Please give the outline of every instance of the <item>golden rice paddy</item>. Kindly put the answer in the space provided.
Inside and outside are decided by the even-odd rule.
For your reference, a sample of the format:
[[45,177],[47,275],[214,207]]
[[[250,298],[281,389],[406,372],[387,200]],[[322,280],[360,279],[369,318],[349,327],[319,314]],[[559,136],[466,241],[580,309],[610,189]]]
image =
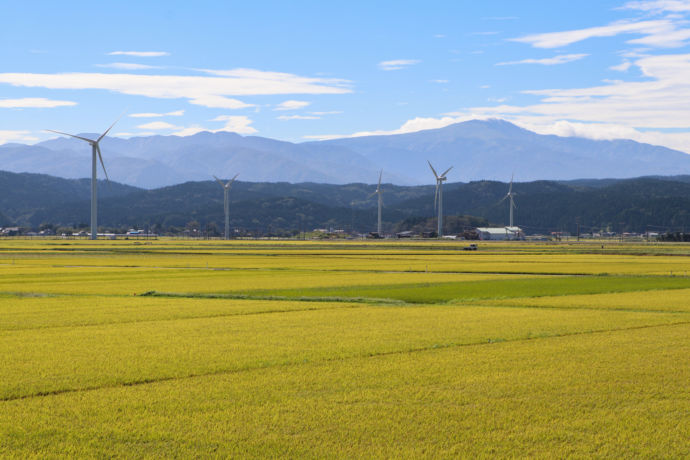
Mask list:
[[0,457],[308,457],[312,458],[393,457],[648,457],[681,458],[690,456],[690,282],[690,247],[678,245],[603,243],[562,244],[532,243],[480,243],[478,252],[462,251],[462,242],[183,241],[92,241],[1,239],[0,243]]

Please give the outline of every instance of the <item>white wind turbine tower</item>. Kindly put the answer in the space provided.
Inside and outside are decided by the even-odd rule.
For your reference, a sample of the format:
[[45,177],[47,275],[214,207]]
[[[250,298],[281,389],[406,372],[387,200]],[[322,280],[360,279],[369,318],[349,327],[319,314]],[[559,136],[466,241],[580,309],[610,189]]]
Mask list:
[[92,165],[91,188],[91,220],[90,224],[91,228],[91,239],[96,240],[98,235],[97,232],[97,156],[101,164],[107,180],[109,180],[104,164],[100,148],[99,143],[113,127],[122,116],[120,116],[98,139],[94,140],[66,133],[52,130],[45,130],[47,131],[75,138],[82,140],[90,144],[92,148]]
[[371,194],[368,198],[374,197],[373,196],[378,194],[378,217],[377,232],[379,236],[382,236],[382,210],[383,200],[382,196],[383,192],[381,185],[382,175],[382,169],[380,172],[377,188],[376,191]]
[[225,222],[224,239],[227,240],[229,239],[229,193],[233,183],[235,181],[239,174],[236,174],[231,180],[224,184],[217,176],[213,176],[218,183],[223,187],[224,191],[224,206]]
[[446,171],[439,175],[436,171],[428,159],[427,161],[436,179],[436,184],[435,199],[434,204],[438,211],[438,230],[437,232],[439,237],[443,236],[442,230],[443,228],[443,222],[442,199],[442,186],[443,182],[447,180],[446,175],[454,166],[449,167]]
[[509,217],[509,227],[513,228],[514,221],[513,216],[513,212],[516,207],[514,200],[515,193],[512,191],[513,185],[513,175],[511,175],[511,179],[509,187],[509,191],[499,203],[509,199],[509,208],[510,212]]

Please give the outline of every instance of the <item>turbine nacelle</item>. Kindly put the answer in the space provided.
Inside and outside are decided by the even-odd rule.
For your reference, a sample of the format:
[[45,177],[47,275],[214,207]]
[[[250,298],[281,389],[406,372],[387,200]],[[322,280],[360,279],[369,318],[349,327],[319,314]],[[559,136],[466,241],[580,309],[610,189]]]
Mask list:
[[99,143],[109,132],[122,117],[124,113],[118,117],[112,125],[95,140],[71,134],[53,130],[44,130],[46,131],[67,136],[70,137],[85,141],[95,149],[99,160],[106,178],[109,183],[109,178],[104,163]]
[[381,169],[379,176],[378,182],[376,190],[367,197],[367,199],[369,199],[378,194],[380,194],[379,195],[383,193],[383,190],[381,186],[382,176],[383,169],[382,171]]
[[239,173],[238,172],[231,180],[226,183],[223,183],[223,181],[214,175],[213,176],[216,181],[225,189],[229,190],[236,179],[239,175]]
[[437,204],[440,198],[441,188],[443,182],[447,180],[446,174],[453,168],[453,166],[449,167],[446,171],[439,175],[429,160],[427,160],[428,164],[434,175],[436,179],[436,186],[434,204],[434,209],[437,209]]

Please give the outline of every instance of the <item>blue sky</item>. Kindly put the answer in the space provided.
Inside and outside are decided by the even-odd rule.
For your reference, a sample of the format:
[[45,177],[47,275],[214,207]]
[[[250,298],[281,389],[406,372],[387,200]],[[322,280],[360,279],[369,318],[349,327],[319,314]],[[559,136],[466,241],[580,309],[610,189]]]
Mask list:
[[356,1],[340,2],[184,1],[138,2],[26,1],[0,0],[0,142],[34,143],[54,136],[41,131],[46,128],[70,132],[101,132],[126,110],[112,133],[124,137],[155,134],[189,135],[202,130],[225,130],[298,142],[307,140],[376,133],[399,133],[439,127],[473,118],[503,118],[541,133],[582,136],[599,139],[628,138],[690,151],[690,0],[588,1]]

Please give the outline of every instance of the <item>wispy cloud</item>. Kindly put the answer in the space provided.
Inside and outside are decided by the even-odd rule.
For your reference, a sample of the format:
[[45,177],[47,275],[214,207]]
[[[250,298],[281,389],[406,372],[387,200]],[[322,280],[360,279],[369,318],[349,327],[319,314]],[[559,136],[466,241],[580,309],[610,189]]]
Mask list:
[[382,70],[386,71],[399,70],[414,65],[418,64],[422,61],[411,59],[399,59],[397,60],[391,60],[379,62],[378,67]]
[[0,99],[0,108],[51,108],[77,105],[77,103],[72,101],[56,100],[41,98],[21,98],[19,99]]
[[157,51],[114,51],[107,54],[110,55],[119,55],[141,57],[156,57],[169,56],[170,54],[169,52]]
[[632,1],[625,4],[621,9],[630,9],[656,13],[667,12],[690,12],[690,0],[641,0],[639,1]]
[[311,120],[320,119],[320,116],[310,115],[282,115],[277,117],[277,119],[282,120]]
[[344,94],[352,92],[347,81],[342,80],[304,77],[292,74],[245,69],[224,70],[204,70],[214,76],[148,75],[124,73],[64,73],[50,74],[28,73],[0,73],[0,82],[21,87],[37,87],[53,89],[98,89],[133,95],[164,99],[185,98],[192,104],[213,108],[240,109],[254,106],[227,96],[306,94]]
[[305,139],[318,140],[325,140],[341,138],[346,138],[370,136],[402,134],[424,130],[440,128],[459,122],[457,117],[448,116],[440,118],[430,118],[418,117],[404,123],[400,128],[389,130],[362,131],[351,134],[334,134],[312,135],[304,136]]
[[627,61],[625,61],[621,63],[622,64],[611,66],[608,68],[611,70],[625,72],[632,66],[631,62]]
[[320,116],[328,115],[341,114],[344,112],[342,111],[322,111],[318,112],[309,112],[310,114]]
[[610,37],[622,34],[639,34],[645,37],[631,40],[628,43],[670,48],[683,46],[690,35],[688,29],[678,29],[679,24],[669,19],[658,19],[643,21],[621,21],[602,26],[558,32],[544,33],[509,39],[511,41],[529,44],[537,48],[558,48],[595,37]]
[[139,132],[135,133],[125,132],[118,132],[113,134],[114,137],[123,137],[127,138],[134,137],[140,137],[145,136],[158,135],[160,134],[152,131],[150,132]]
[[141,70],[154,69],[161,68],[158,66],[154,66],[142,64],[133,63],[129,63],[115,62],[116,63],[101,64],[97,64],[96,67],[107,68],[112,68],[122,70]]
[[306,135],[302,136],[303,139],[315,141],[317,141],[339,139],[343,138],[348,137],[347,135],[333,134],[325,134],[321,135]]
[[221,115],[213,119],[212,121],[221,121],[226,123],[222,128],[216,130],[212,130],[212,132],[218,132],[223,131],[234,132],[240,134],[252,134],[258,132],[254,127],[250,126],[253,122],[248,116],[225,115]]
[[161,121],[156,121],[154,122],[147,123],[145,124],[139,125],[136,127],[140,129],[151,130],[163,130],[180,129],[181,127],[165,122]]
[[300,109],[310,105],[310,102],[304,101],[292,100],[288,100],[278,104],[273,110],[279,111],[294,110]]
[[0,144],[4,144],[10,142],[32,142],[39,141],[37,137],[31,135],[31,132],[26,130],[0,130]]
[[449,83],[449,80],[445,79],[433,79],[435,80],[430,80],[430,82],[440,84],[445,84]]
[[183,110],[174,111],[165,113],[135,113],[127,115],[133,118],[156,118],[168,116],[183,116],[185,111]]
[[566,55],[559,55],[551,58],[533,59],[527,59],[515,61],[501,62],[494,64],[498,66],[514,65],[527,64],[550,65],[557,65],[575,61],[583,58],[588,56],[588,54],[568,54]]
[[250,125],[254,122],[246,116],[220,115],[208,121],[215,122],[223,122],[224,124],[221,128],[213,129],[196,124],[189,126],[179,126],[163,121],[157,121],[138,125],[137,128],[148,131],[148,133],[144,132],[136,133],[118,133],[118,135],[125,137],[149,135],[151,132],[164,131],[170,131],[169,134],[179,136],[190,136],[204,131],[213,133],[222,132],[233,132],[241,134],[252,134],[258,131]]
[[240,109],[254,107],[256,106],[254,104],[250,104],[234,98],[229,98],[224,96],[211,94],[207,94],[196,97],[190,100],[190,104],[198,105],[210,108],[235,109]]
[[523,94],[539,98],[537,103],[522,105],[509,105],[498,99],[493,100],[499,105],[469,108],[435,117],[418,117],[407,121],[398,128],[390,130],[362,131],[351,134],[336,134],[310,135],[308,139],[326,139],[372,135],[397,134],[437,128],[472,119],[502,118],[539,133],[584,137],[595,139],[616,139],[625,138],[669,147],[690,153],[690,107],[686,102],[690,97],[690,54],[646,56],[631,62],[630,67],[635,66],[648,78],[643,81],[610,81],[598,86],[578,88],[534,90],[522,91]]

